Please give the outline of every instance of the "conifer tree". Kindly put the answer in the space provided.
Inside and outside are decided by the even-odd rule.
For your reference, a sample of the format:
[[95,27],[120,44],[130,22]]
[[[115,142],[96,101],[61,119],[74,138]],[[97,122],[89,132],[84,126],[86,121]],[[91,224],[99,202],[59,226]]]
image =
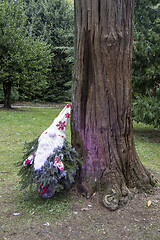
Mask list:
[[73,33],[74,29],[73,12],[73,5],[69,3],[65,0],[41,0],[39,1],[33,0],[31,1],[26,1],[26,5],[27,15],[29,20],[28,23],[32,32],[37,36],[40,36],[46,40],[52,47],[52,52],[54,56],[52,60],[51,74],[49,75],[48,82],[48,86],[45,90],[44,94],[43,99],[47,101],[58,101],[69,100],[70,96],[68,90],[71,89],[72,67],[70,63],[66,61],[67,53],[63,50],[73,47],[73,38],[74,34]]
[[148,90],[155,87],[155,82],[160,82],[160,61],[159,54],[160,56],[159,39],[160,27],[159,23],[160,19],[160,5],[158,0],[135,0],[135,9],[134,32],[133,53],[132,76],[132,83],[134,90],[143,94],[148,93]]

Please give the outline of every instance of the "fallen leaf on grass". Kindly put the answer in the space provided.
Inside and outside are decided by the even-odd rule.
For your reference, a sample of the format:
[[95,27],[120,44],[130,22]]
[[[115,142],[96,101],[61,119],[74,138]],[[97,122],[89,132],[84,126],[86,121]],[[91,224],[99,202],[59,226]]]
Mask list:
[[150,199],[147,204],[149,208],[150,205],[151,207],[152,202]]

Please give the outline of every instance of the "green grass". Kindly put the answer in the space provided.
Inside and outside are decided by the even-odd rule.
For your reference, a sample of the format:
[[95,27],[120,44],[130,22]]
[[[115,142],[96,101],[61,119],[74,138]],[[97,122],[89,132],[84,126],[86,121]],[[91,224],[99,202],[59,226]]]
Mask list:
[[[61,109],[45,109],[24,109],[7,111],[3,110],[0,111],[0,202],[1,206],[0,211],[1,228],[7,232],[23,224],[32,224],[33,218],[40,223],[43,223],[60,217],[64,217],[70,214],[70,204],[72,200],[72,194],[60,194],[51,199],[46,200],[40,198],[36,193],[30,193],[30,195],[25,191],[20,191],[18,172],[18,168],[14,165],[23,157],[23,150],[25,142],[29,142],[33,140],[37,137],[50,125]],[[154,127],[141,124],[134,124],[134,131],[136,147],[141,160],[146,167],[160,172],[160,149],[159,145],[160,137],[160,131],[152,128]],[[68,124],[67,131],[68,138],[70,141],[70,128]],[[6,213],[11,222],[6,224]],[[14,217],[14,213],[20,213],[20,217]]]
[[[19,169],[14,165],[19,161],[20,161],[23,155],[23,151],[25,142],[29,142],[33,140],[37,137],[52,123],[54,119],[59,113],[61,109],[22,109],[15,111],[16,110],[6,111],[0,111],[0,206],[1,204],[0,213],[0,219],[2,223],[6,221],[5,219],[6,213],[10,216],[14,217],[13,216],[14,213],[20,213],[19,218],[13,218],[10,227],[14,229],[15,224],[18,227],[19,224],[28,223],[29,220],[30,222],[33,216],[38,221],[43,223],[48,221],[48,218],[56,219],[58,217],[63,217],[69,214],[68,210],[70,205],[71,196],[66,193],[65,195],[60,194],[55,196],[54,200],[50,199],[46,200],[39,197],[37,194],[33,193],[28,194],[25,190],[21,192],[19,184],[20,179],[17,175]],[[68,125],[67,127],[67,134],[69,140],[70,138],[70,130]],[[7,226],[2,224],[2,229],[7,231]]]
[[147,168],[160,172],[160,129],[154,129],[153,126],[147,125],[140,123],[134,123],[134,131],[135,143],[138,154],[142,162]]

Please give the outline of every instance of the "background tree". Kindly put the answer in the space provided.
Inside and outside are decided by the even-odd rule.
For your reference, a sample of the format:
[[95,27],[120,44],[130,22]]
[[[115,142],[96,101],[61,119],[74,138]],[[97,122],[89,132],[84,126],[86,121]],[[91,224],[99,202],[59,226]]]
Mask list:
[[160,5],[157,0],[144,0],[146,1],[139,0],[135,0],[135,11],[134,18],[135,16],[134,27],[134,32],[133,53],[132,76],[132,83],[134,91],[144,94],[149,94],[150,90],[156,88],[155,82],[160,82],[160,61],[159,57],[160,53],[159,43],[160,37],[159,39],[160,26],[159,21],[160,23]]
[[4,98],[4,107],[10,107],[11,87],[15,86],[24,90],[26,87],[26,91],[30,96],[31,89],[43,82],[44,86],[46,82],[46,74],[48,70],[48,66],[50,62],[50,54],[49,45],[46,44],[46,42],[40,40],[40,38],[34,39],[26,29],[26,16],[23,7],[23,3],[20,1],[14,1],[2,1],[0,5],[0,37],[0,76],[0,82],[3,86]]
[[28,19],[28,24],[32,32],[37,36],[42,36],[52,47],[52,53],[54,53],[54,56],[52,60],[52,64],[51,73],[48,78],[48,85],[45,90],[45,94],[40,98],[46,101],[54,101],[59,102],[71,99],[71,95],[69,91],[71,88],[72,80],[72,66],[69,61],[66,61],[70,47],[73,47],[73,39],[74,35],[73,33],[74,29],[73,4],[66,0],[41,0],[39,1],[34,0],[30,1],[26,1],[26,7]]
[[120,1],[106,0],[100,1],[96,0],[92,1],[88,0],[84,1],[80,0],[75,2],[75,70],[73,84],[73,96],[72,100],[73,104],[72,121],[71,125],[72,129],[72,144],[83,158],[83,163],[79,175],[79,187],[89,195],[98,189],[104,190],[105,194],[103,200],[105,206],[112,210],[116,209],[122,201],[125,202],[130,193],[130,189],[135,187],[144,189],[149,188],[154,184],[150,174],[145,168],[140,161],[135,148],[133,136],[131,116],[131,74],[132,52],[133,28],[133,1]]
[[142,122],[148,124],[152,124],[156,127],[160,126],[160,120],[159,116],[160,110],[160,88],[158,84],[160,81],[160,61],[159,57],[160,53],[159,43],[160,21],[160,5],[157,0],[148,1],[136,0],[135,3],[135,17],[134,30],[133,53],[132,76],[132,83],[133,89],[132,93],[133,97],[132,104],[132,115],[133,119],[137,122]]

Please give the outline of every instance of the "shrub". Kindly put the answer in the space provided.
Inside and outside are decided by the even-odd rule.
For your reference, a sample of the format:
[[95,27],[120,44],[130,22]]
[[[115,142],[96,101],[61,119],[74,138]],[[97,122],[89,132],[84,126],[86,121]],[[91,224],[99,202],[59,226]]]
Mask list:
[[[132,101],[132,118],[137,122],[142,122],[146,124],[151,124],[155,127],[160,127],[160,99],[158,95],[159,94],[154,95],[154,90],[150,90],[148,96],[144,96],[136,94],[134,97],[134,99]],[[157,91],[156,89],[155,91]]]

